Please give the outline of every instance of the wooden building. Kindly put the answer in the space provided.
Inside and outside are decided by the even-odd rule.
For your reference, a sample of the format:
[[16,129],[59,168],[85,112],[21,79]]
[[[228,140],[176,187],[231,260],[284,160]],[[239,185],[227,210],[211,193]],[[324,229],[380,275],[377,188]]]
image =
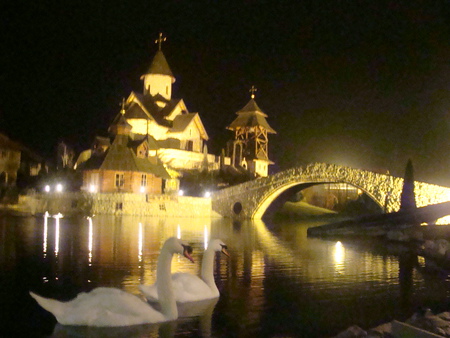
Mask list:
[[254,87],[251,88],[252,95],[250,101],[240,110],[236,114],[239,116],[226,128],[234,132],[234,139],[229,143],[228,150],[228,154],[231,158],[231,165],[235,167],[242,167],[252,173],[257,177],[264,177],[268,176],[268,166],[274,163],[269,159],[268,150],[268,134],[276,134],[275,130],[271,128],[266,119],[268,117],[259,107],[254,99]]
[[[107,147],[107,141],[100,142],[101,146],[91,153],[91,157],[80,165],[79,169],[83,170],[83,190],[102,193],[121,192],[130,193],[161,194],[164,190],[164,185],[167,179],[169,184],[172,179],[168,172],[156,156],[148,156],[149,143],[148,138],[145,137],[140,140],[135,140],[130,137],[131,126],[123,116],[124,112],[123,109],[121,117],[111,128],[111,130],[115,136],[111,145]],[[170,190],[170,184],[166,187]],[[175,191],[177,187],[172,187]]]

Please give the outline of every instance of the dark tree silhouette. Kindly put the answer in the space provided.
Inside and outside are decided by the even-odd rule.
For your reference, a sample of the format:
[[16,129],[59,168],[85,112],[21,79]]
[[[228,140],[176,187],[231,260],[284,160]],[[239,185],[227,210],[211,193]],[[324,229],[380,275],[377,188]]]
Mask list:
[[401,197],[400,211],[409,211],[413,210],[417,208],[415,199],[414,186],[414,174],[413,167],[411,159],[409,159],[406,166],[403,187]]

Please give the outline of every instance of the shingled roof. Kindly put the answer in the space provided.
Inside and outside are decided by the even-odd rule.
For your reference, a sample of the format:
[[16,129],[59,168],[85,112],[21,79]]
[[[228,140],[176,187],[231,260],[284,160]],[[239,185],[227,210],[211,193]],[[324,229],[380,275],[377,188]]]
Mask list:
[[149,68],[146,74],[155,74],[166,75],[171,76],[173,80],[171,81],[175,82],[175,78],[162,51],[158,50],[155,55]]
[[158,177],[166,179],[170,179],[170,175],[161,163],[157,161],[152,161],[148,158],[138,158],[129,144],[130,141],[128,135],[117,135],[108,151],[102,156],[93,156],[88,160],[83,168],[84,170],[89,169],[114,170],[119,171],[133,171],[153,174]]
[[236,113],[238,116],[226,129],[234,130],[239,128],[260,127],[264,128],[269,133],[276,134],[276,131],[270,126],[266,120],[267,115],[261,110],[253,99],[251,99],[244,108],[243,108]]

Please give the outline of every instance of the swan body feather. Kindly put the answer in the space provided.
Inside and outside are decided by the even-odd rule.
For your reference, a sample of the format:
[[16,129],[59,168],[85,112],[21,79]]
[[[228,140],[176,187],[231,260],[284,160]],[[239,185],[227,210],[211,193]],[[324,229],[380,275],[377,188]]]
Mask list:
[[[212,239],[204,253],[202,264],[201,277],[188,273],[172,273],[172,281],[173,289],[176,301],[180,303],[200,301],[209,299],[218,298],[220,294],[214,279],[214,262],[215,252],[221,252],[228,256],[229,256],[226,245],[220,239]],[[149,302],[158,302],[158,298],[157,285],[161,283],[157,278],[156,284],[148,285],[140,285],[139,288]]]

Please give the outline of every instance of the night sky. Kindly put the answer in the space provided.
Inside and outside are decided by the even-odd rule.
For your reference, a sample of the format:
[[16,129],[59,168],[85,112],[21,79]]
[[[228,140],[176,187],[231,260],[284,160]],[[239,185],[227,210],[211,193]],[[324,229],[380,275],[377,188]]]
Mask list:
[[269,138],[269,156],[275,162],[272,171],[316,161],[334,163],[372,170],[387,170],[402,177],[408,158],[412,159],[417,180],[450,186],[450,1],[372,1],[341,0],[319,1],[212,1],[99,1],[59,1],[9,2],[1,4],[0,103],[0,130],[44,156],[54,157],[57,142],[63,140],[79,151],[89,147],[95,135],[106,136],[108,127],[120,109],[120,101],[133,90],[143,92],[140,77],[148,68],[157,49],[154,42],[160,31],[167,37],[163,51],[176,78],[172,97],[183,98],[190,112],[199,112],[210,138],[209,151],[218,154],[232,134],[225,129],[250,98],[249,88],[253,85],[257,86],[256,102],[268,116],[268,123],[279,133]]

